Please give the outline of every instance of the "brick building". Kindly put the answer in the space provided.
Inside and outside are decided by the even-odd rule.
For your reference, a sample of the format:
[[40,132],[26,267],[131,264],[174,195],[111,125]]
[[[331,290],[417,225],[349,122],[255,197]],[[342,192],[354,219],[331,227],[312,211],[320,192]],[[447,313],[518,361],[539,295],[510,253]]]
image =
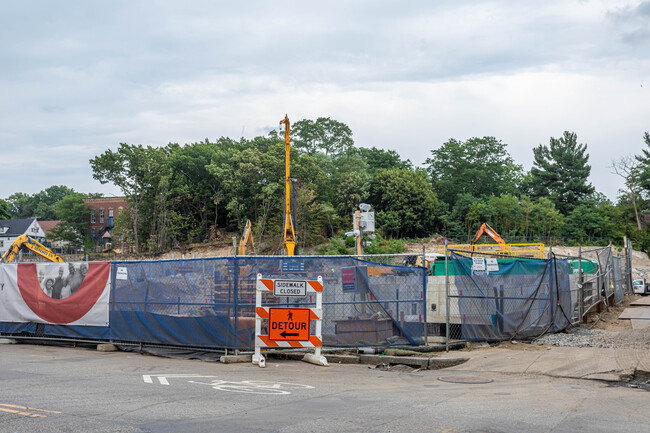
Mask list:
[[89,233],[94,242],[98,245],[105,247],[107,243],[113,243],[113,230],[115,219],[119,213],[123,211],[128,205],[125,197],[103,197],[99,198],[86,198],[82,200],[92,209],[92,213],[87,218]]

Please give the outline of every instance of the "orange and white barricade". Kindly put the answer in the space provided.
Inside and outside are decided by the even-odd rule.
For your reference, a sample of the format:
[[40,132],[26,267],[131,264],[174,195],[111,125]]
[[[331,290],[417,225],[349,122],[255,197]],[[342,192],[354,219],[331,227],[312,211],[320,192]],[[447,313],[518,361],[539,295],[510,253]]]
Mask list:
[[[265,367],[265,359],[261,352],[262,347],[277,348],[290,347],[297,348],[314,347],[314,353],[305,355],[302,360],[313,364],[327,366],[327,359],[321,355],[322,341],[322,318],[323,314],[322,301],[323,281],[321,276],[316,280],[265,279],[258,273],[256,288],[255,352],[251,361],[261,367]],[[275,296],[292,297],[304,297],[309,293],[316,293],[316,308],[287,308],[267,307],[262,305],[262,296],[264,292],[272,292]],[[262,336],[262,320],[268,320],[268,334]],[[315,322],[314,334],[311,333],[311,321]]]

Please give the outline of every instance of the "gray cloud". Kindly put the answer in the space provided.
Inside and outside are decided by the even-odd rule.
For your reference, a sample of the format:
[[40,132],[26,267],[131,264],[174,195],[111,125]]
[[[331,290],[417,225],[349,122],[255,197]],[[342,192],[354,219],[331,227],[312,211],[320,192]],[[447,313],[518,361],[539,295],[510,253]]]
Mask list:
[[647,55],[650,51],[648,45],[650,41],[650,1],[644,1],[640,3],[627,5],[613,9],[608,13],[608,17],[611,21],[618,34],[619,39],[624,43],[644,48],[642,51]]
[[[485,2],[463,0],[451,3],[370,1],[317,3],[256,1],[243,3],[196,1],[188,3],[161,1],[62,4],[45,1],[7,3],[3,9],[3,24],[0,28],[0,95],[0,152],[15,163],[8,168],[11,179],[22,179],[0,185],[0,198],[17,191],[34,192],[56,183],[88,191],[107,191],[111,188],[93,182],[87,160],[122,141],[154,145],[191,142],[216,137],[263,134],[288,111],[292,118],[331,116],[352,126],[358,145],[393,148],[419,164],[432,149],[451,137],[463,139],[476,135],[493,135],[509,143],[518,161],[530,165],[533,147],[570,128],[589,144],[593,163],[606,168],[611,140],[623,139],[625,153],[637,153],[648,107],[647,88],[638,85],[649,80],[648,2],[613,1]],[[39,174],[26,179],[20,175],[26,161],[39,165]],[[615,194],[614,178],[606,177],[598,187],[611,196]]]

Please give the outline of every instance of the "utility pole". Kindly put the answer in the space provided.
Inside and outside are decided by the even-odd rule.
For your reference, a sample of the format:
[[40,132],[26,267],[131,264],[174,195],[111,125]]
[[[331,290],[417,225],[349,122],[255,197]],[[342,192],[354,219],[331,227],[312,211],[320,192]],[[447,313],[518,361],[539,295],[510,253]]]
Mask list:
[[285,185],[285,213],[284,224],[283,245],[288,256],[293,256],[296,243],[296,239],[294,225],[291,214],[291,190],[290,167],[290,124],[288,116],[286,114],[284,119],[280,121],[280,125],[285,124]]
[[356,255],[361,256],[363,255],[363,248],[362,241],[363,237],[360,231],[360,227],[359,223],[361,219],[361,212],[357,209],[354,214],[354,231],[360,234],[356,235],[355,244]]

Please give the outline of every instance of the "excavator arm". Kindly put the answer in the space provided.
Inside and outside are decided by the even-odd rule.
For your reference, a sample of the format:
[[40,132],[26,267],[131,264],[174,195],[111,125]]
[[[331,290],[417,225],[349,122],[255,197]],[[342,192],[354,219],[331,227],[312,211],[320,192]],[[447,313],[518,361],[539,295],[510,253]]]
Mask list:
[[483,234],[487,234],[489,236],[499,244],[501,250],[506,250],[506,243],[497,232],[486,223],[483,223],[477,232],[474,238],[471,243],[474,244],[478,241]]
[[26,235],[20,235],[14,242],[9,249],[5,253],[0,260],[0,263],[9,263],[15,260],[21,249],[25,249],[34,253],[52,262],[65,262],[62,258],[34,239]]
[[238,255],[246,255],[246,246],[250,241],[252,253],[255,254],[255,248],[253,236],[252,231],[252,226],[250,220],[248,220],[238,246]]

